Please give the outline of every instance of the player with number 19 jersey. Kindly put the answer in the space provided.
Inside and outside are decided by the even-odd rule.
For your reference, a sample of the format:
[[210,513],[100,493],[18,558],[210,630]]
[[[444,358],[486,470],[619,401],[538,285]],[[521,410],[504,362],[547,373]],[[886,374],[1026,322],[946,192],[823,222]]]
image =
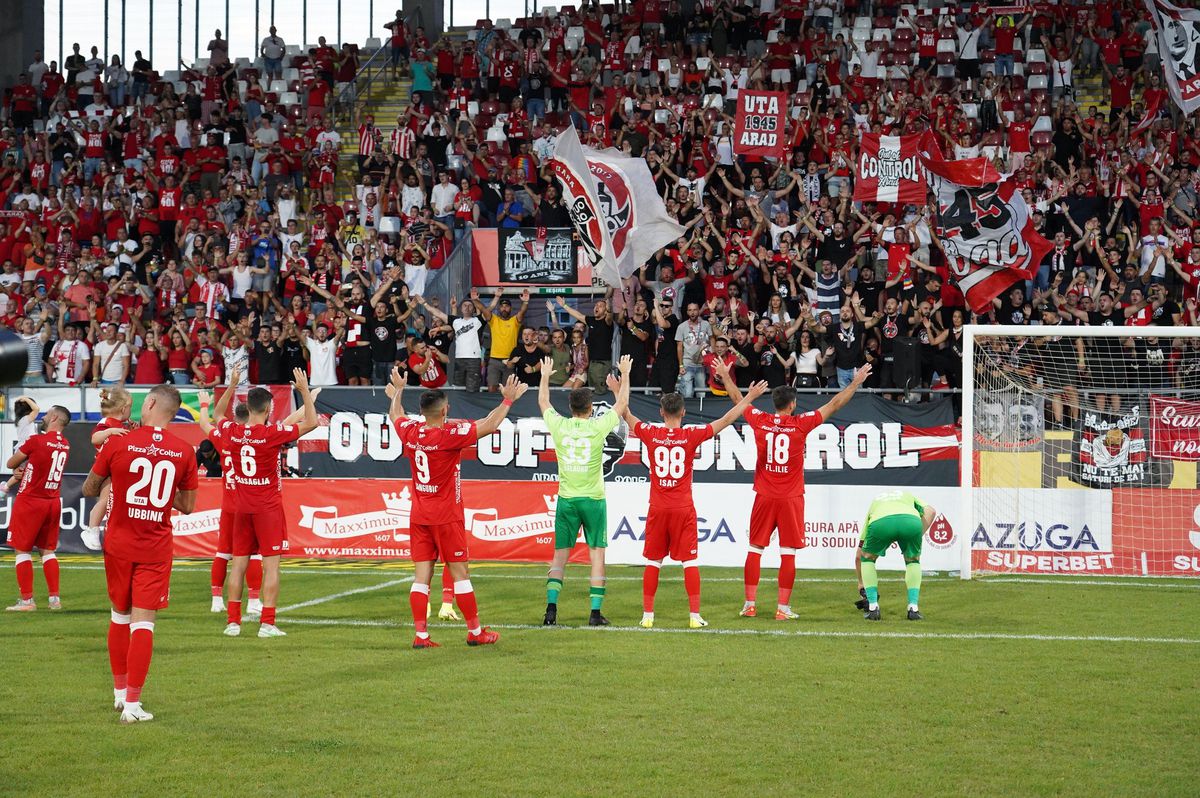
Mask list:
[[755,499],[750,519],[750,545],[759,549],[768,546],[775,528],[779,530],[779,545],[784,548],[802,548],[806,545],[804,526],[804,446],[807,435],[823,422],[820,412],[813,411],[799,415],[788,415],[768,413],[749,406],[742,416],[754,431],[757,455],[754,482]]
[[44,553],[54,551],[57,547],[60,529],[61,507],[60,488],[70,449],[68,441],[57,430],[30,436],[17,450],[26,455],[25,469],[11,511],[9,544],[16,552],[28,552],[36,547]]
[[448,422],[442,427],[429,427],[421,420],[401,418],[395,421],[395,429],[410,462],[413,486],[412,507],[410,520],[411,558],[414,562],[465,562],[469,560],[461,487],[461,458],[463,450],[475,444],[478,438],[475,422]]
[[660,561],[668,555],[680,562],[694,560],[698,553],[697,520],[692,488],[694,456],[699,446],[714,436],[712,425],[671,428],[639,422],[630,430],[643,444],[647,456],[651,487],[643,555],[650,561]]

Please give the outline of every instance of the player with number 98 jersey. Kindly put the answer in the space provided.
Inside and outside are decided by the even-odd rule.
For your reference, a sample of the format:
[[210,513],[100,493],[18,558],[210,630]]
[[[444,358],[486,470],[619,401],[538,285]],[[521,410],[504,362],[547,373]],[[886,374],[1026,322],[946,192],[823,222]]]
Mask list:
[[424,421],[401,418],[395,421],[395,429],[410,462],[413,486],[410,532],[413,562],[431,562],[440,559],[444,562],[464,562],[469,559],[465,532],[461,485],[461,451],[473,445],[479,440],[475,423],[466,421],[450,422],[438,427],[427,426]]
[[[109,519],[103,544],[110,597],[115,608],[127,608],[131,606],[147,609],[159,609],[166,606],[173,549],[172,507],[177,490],[194,491],[198,486],[198,471],[194,449],[171,432],[151,426],[143,426],[104,446],[91,471],[98,477],[111,479]],[[139,570],[142,564],[156,567]]]
[[755,498],[750,521],[750,546],[767,547],[775,529],[779,529],[779,546],[787,548],[802,548],[806,545],[804,529],[804,446],[807,435],[823,422],[819,410],[798,415],[772,414],[750,407],[744,412],[744,419],[754,431],[757,456],[754,481]]
[[692,489],[694,456],[699,446],[714,436],[713,425],[674,428],[638,422],[630,432],[643,443],[648,461],[651,487],[643,555],[650,561],[660,561],[668,554],[677,561],[684,562],[695,559],[698,551],[697,521]]

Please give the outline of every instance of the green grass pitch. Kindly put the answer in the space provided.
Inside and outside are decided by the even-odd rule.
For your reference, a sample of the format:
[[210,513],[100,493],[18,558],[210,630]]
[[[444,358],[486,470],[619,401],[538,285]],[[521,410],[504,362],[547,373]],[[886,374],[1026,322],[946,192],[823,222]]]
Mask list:
[[[905,621],[902,575],[882,575],[883,623],[869,625],[853,608],[854,578],[844,573],[801,572],[793,600],[801,620],[737,619],[742,587],[738,569],[702,569],[707,630],[689,631],[679,568],[664,568],[654,631],[640,630],[640,568],[612,567],[605,611],[615,628],[587,630],[586,570],[569,568],[557,629],[537,628],[544,606],[543,567],[478,564],[472,572],[484,622],[503,634],[496,648],[467,648],[463,625],[433,622],[430,630],[443,649],[412,651],[407,599],[411,570],[399,565],[285,566],[279,622],[289,637],[260,641],[248,623],[240,640],[222,637],[223,617],[209,614],[208,562],[179,562],[174,572],[171,607],[158,617],[155,655],[143,700],[156,721],[122,728],[113,710],[105,646],[108,611],[98,559],[63,557],[63,612],[48,612],[39,570],[36,614],[0,614],[0,796],[107,796],[495,795],[499,796],[830,795],[1195,796],[1200,778],[1200,585],[1193,581],[990,577],[970,582],[927,577],[922,596],[923,624]],[[15,595],[11,555],[0,556],[0,588]],[[775,573],[766,571],[760,593],[764,609],[773,603]]]

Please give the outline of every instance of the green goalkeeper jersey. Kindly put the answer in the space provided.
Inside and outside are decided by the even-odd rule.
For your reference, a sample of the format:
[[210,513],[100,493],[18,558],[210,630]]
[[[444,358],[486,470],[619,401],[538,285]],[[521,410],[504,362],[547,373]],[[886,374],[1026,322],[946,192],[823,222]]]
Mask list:
[[584,498],[605,499],[603,472],[604,443],[608,435],[618,427],[620,419],[613,411],[607,411],[598,416],[588,418],[564,417],[552,408],[545,410],[543,417],[556,449],[559,475],[559,498]]
[[925,504],[911,494],[904,491],[897,490],[883,493],[877,496],[871,504],[863,527],[864,531],[875,521],[890,516],[907,515],[923,517]]

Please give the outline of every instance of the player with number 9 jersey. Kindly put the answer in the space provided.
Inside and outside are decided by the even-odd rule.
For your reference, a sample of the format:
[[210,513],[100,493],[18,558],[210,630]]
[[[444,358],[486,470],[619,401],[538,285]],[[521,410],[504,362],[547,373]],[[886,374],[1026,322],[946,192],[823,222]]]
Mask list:
[[395,429],[410,462],[413,490],[410,528],[413,562],[431,562],[440,559],[444,562],[464,562],[469,559],[464,524],[461,484],[461,451],[474,445],[479,440],[475,423],[467,421],[451,422],[439,427],[428,426],[421,420],[398,418],[395,423]]
[[[112,479],[109,519],[103,544],[110,597],[116,608],[159,609],[167,605],[173,545],[172,507],[177,490],[194,491],[198,486],[198,468],[193,448],[171,432],[152,426],[143,426],[105,445],[92,468],[95,477]],[[143,564],[157,566],[148,570],[144,579],[139,579],[135,566]]]

